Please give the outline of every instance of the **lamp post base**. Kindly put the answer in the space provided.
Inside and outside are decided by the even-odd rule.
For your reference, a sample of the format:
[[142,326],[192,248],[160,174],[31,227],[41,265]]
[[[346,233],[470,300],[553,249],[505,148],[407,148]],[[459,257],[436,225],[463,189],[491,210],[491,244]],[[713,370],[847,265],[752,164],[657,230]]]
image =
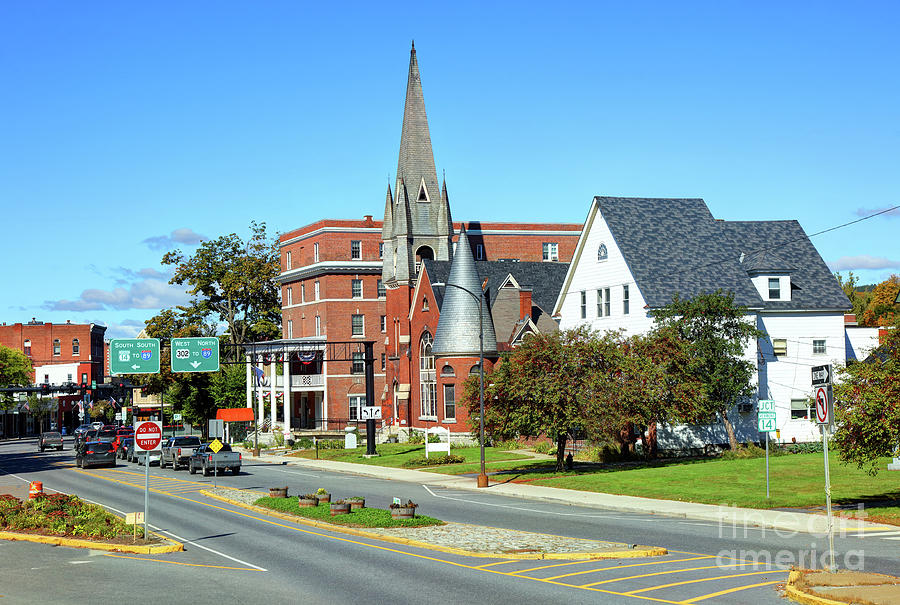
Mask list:
[[488,476],[485,474],[479,474],[477,477],[477,488],[484,488],[488,487],[489,483]]

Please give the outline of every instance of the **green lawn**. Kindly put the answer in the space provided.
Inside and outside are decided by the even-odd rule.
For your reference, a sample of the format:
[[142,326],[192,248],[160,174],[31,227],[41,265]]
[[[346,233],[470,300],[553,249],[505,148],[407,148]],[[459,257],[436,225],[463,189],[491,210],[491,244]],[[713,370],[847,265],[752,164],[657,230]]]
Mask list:
[[[513,481],[527,481],[534,484],[571,489],[753,508],[806,507],[824,506],[824,462],[822,454],[795,454],[770,458],[770,500],[765,499],[765,458],[678,462],[644,465],[634,468],[598,467],[566,473],[556,473],[551,465],[539,469],[527,468],[509,477]],[[900,473],[882,470],[875,478],[852,466],[844,465],[832,457],[830,463],[833,505],[853,505],[861,502],[871,518],[900,523]],[[888,460],[882,459],[879,464],[883,470]]]
[[[407,461],[425,455],[424,445],[418,445],[402,443],[398,444],[383,443],[377,446],[378,456],[373,458],[364,458],[366,450],[365,446],[351,450],[337,449],[320,449],[318,453],[319,459],[323,459],[390,467],[403,467]],[[484,449],[486,462],[491,462],[529,459],[519,454],[488,447]],[[476,447],[451,449],[451,454],[462,456],[466,459],[467,463],[478,463],[480,459],[480,448]],[[299,450],[290,454],[293,456],[312,459],[316,458],[316,450]],[[447,469],[466,466],[462,464],[446,465]],[[423,467],[423,470],[438,470],[433,467]],[[471,472],[469,471],[452,471],[448,472]],[[433,455],[442,455],[441,451]]]

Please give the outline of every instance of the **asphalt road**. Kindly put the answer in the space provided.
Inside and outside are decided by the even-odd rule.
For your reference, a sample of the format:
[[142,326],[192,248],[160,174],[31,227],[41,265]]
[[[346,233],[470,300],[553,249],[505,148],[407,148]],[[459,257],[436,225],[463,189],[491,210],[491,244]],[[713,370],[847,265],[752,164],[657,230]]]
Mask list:
[[[240,476],[205,477],[151,466],[150,526],[185,543],[185,552],[157,556],[127,555],[0,540],[2,603],[78,603],[121,598],[133,603],[135,594],[147,595],[156,603],[312,602],[433,603],[519,603],[533,601],[557,603],[784,603],[774,588],[785,579],[789,564],[825,554],[826,540],[809,534],[779,535],[774,530],[747,529],[655,515],[640,515],[500,497],[485,491],[456,491],[294,466],[247,464]],[[287,485],[291,494],[306,493],[323,486],[338,497],[363,495],[369,506],[386,507],[394,496],[416,500],[420,512],[449,521],[668,547],[668,557],[586,562],[550,561],[509,561],[458,556],[360,538],[278,520],[208,499],[198,492],[214,484],[258,490]],[[0,442],[0,491],[41,479],[45,489],[77,494],[119,513],[143,510],[144,468],[122,462],[114,469],[75,469],[71,450],[38,453],[34,440]],[[898,536],[839,537],[836,541],[838,563],[864,564],[864,570],[900,574],[897,556]]]

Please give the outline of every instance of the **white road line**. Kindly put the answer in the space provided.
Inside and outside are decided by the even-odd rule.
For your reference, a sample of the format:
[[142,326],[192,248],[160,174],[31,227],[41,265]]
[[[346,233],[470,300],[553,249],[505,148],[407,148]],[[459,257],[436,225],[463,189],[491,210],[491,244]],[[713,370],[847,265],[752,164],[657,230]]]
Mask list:
[[322,478],[323,474],[315,474],[284,470],[285,469],[276,469],[271,469],[273,470],[289,474],[299,475],[304,476],[318,478]]
[[684,522],[677,522],[680,524],[696,526],[698,526],[719,527],[720,525],[716,523],[706,523]]
[[485,506],[530,512],[535,512],[545,514],[551,514],[561,516],[569,516],[595,518],[614,519],[612,518],[625,519],[633,519],[633,517],[617,517],[604,514],[566,513],[541,510],[494,503],[475,501],[462,498],[458,498],[436,494],[426,485],[422,485],[423,488],[436,498],[445,499]]
[[[166,534],[181,542],[187,543],[225,558],[257,570],[267,572],[268,570],[245,561],[236,558],[216,550],[178,536],[171,532],[162,529],[157,526],[151,524],[150,528],[161,533]],[[87,498],[79,497],[84,501],[98,505],[124,516],[126,513],[114,507]],[[9,475],[17,478],[25,482],[30,481],[17,475],[3,471]],[[55,489],[47,488],[58,493],[66,493]]]
[[900,540],[900,536],[896,537],[886,537],[882,539],[889,540]]

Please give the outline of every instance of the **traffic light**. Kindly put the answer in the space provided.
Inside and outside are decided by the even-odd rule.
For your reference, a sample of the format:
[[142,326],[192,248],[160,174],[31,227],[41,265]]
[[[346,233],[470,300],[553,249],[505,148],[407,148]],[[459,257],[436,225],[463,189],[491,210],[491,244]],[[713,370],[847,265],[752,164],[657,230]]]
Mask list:
[[46,383],[42,383],[44,384],[41,384],[41,394],[44,395],[49,395],[50,393],[50,384]]

